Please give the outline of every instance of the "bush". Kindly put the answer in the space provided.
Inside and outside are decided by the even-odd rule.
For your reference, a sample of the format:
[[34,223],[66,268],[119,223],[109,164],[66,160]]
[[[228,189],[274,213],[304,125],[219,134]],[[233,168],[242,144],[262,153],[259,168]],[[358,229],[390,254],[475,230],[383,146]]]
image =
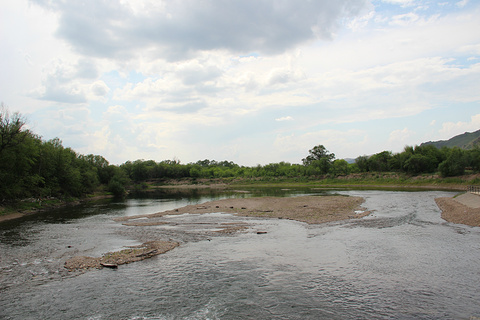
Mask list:
[[121,180],[116,176],[115,176],[109,181],[107,190],[112,193],[115,197],[116,196],[120,197],[125,195],[125,187]]

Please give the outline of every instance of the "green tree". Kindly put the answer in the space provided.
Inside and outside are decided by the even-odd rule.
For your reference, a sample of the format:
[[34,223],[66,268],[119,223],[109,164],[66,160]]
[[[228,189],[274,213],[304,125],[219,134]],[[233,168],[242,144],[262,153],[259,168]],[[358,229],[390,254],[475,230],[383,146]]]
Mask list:
[[334,160],[332,165],[331,170],[332,174],[336,175],[347,175],[349,172],[349,165],[347,161],[343,159],[336,159],[338,160]]
[[0,200],[10,200],[25,197],[36,196],[42,183],[42,179],[34,169],[38,160],[40,139],[28,130],[24,128],[25,124],[24,118],[18,113],[10,114],[7,108],[2,104],[0,110]]
[[307,172],[311,175],[324,174],[329,173],[332,162],[335,158],[335,154],[331,153],[322,145],[319,145],[310,150],[309,149],[309,154],[306,158],[302,159],[303,165],[311,168]]
[[306,166],[310,165],[315,161],[321,160],[325,159],[326,161],[331,162],[335,159],[335,154],[333,153],[329,153],[329,152],[323,145],[319,145],[314,147],[314,148],[309,150],[309,154],[306,158],[302,159],[303,164]]
[[384,151],[379,153],[375,154],[368,159],[369,172],[370,171],[374,171],[381,172],[390,171],[390,168],[389,163],[392,158],[392,152],[390,151]]
[[129,183],[129,179],[126,173],[122,168],[115,166],[110,166],[112,174],[112,178],[109,181],[107,186],[107,190],[117,197],[121,197],[125,195],[126,189],[127,184]]
[[426,172],[432,172],[430,171],[434,166],[432,162],[432,159],[424,155],[420,154],[414,154],[409,157],[405,162],[403,166],[404,170],[409,173],[414,174],[418,174]]
[[12,114],[11,115],[6,106],[2,103],[0,107],[0,154],[4,152],[7,149],[15,147],[19,145],[31,134],[29,130],[24,129],[26,122],[24,118],[17,112]]
[[448,151],[448,154],[446,160],[442,162],[439,166],[439,171],[443,177],[447,177],[463,175],[465,171],[465,169],[467,162],[464,151],[458,147],[454,147]]
[[368,156],[364,155],[362,156],[360,156],[355,159],[355,162],[360,172],[367,172],[369,171],[368,158],[369,160]]
[[468,150],[466,155],[467,159],[467,165],[471,168],[477,172],[479,172],[480,170],[480,147],[478,146],[477,145],[474,149]]

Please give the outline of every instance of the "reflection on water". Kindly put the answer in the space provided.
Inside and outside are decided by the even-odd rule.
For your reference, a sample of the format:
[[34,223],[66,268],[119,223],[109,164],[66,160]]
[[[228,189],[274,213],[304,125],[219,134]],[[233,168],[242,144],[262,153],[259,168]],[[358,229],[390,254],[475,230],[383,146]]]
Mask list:
[[[473,319],[480,316],[479,294],[480,229],[450,224],[441,219],[434,197],[454,195],[446,192],[338,191],[334,193],[363,196],[366,200],[364,206],[376,212],[363,219],[316,225],[309,225],[295,221],[239,217],[235,215],[219,214],[172,216],[173,226],[127,227],[112,221],[114,217],[158,212],[189,204],[227,197],[259,195],[258,189],[249,193],[232,193],[184,195],[161,195],[100,203],[95,205],[68,209],[80,211],[66,218],[60,212],[7,225],[0,224],[1,253],[0,272],[0,318],[14,319],[346,319]],[[121,267],[116,270],[98,270],[72,277],[62,270],[61,263],[73,254],[94,255],[153,237],[171,238],[183,244],[164,255]],[[233,235],[213,234],[212,229],[216,224],[244,222],[251,226],[247,231]],[[277,190],[266,193],[286,196],[318,192],[310,189]]]

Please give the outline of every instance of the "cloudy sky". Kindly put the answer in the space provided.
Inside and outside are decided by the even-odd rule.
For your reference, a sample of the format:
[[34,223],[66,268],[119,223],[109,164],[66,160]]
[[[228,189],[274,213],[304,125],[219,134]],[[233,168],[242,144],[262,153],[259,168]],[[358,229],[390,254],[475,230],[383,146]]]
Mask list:
[[284,161],[299,164],[313,146],[322,144],[338,158],[352,158],[388,150],[399,153],[407,145],[415,145],[425,141],[447,139],[458,134],[480,130],[480,1],[380,0],[138,0],[134,1],[122,0],[0,0],[0,99],[12,112],[18,111],[27,118],[29,127],[46,140],[59,137],[64,145],[84,154],[100,154],[113,164],[139,159],[160,161],[174,158],[186,163],[204,159],[225,160],[248,166]]

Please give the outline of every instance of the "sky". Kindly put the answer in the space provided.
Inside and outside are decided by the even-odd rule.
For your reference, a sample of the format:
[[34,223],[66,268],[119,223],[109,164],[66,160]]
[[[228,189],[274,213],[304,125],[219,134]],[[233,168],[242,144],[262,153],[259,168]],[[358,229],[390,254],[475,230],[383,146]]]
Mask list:
[[244,166],[282,162],[299,163],[314,146],[322,145],[338,159],[369,155],[384,151],[401,152],[405,146],[414,146],[426,141],[445,140],[462,133],[480,130],[480,0],[444,1],[416,0],[168,0],[78,0],[0,0],[0,101],[12,112],[19,112],[26,118],[28,128],[46,140],[57,138],[80,154],[97,154],[118,165],[130,160],[176,160],[187,163],[203,160],[231,161]]

